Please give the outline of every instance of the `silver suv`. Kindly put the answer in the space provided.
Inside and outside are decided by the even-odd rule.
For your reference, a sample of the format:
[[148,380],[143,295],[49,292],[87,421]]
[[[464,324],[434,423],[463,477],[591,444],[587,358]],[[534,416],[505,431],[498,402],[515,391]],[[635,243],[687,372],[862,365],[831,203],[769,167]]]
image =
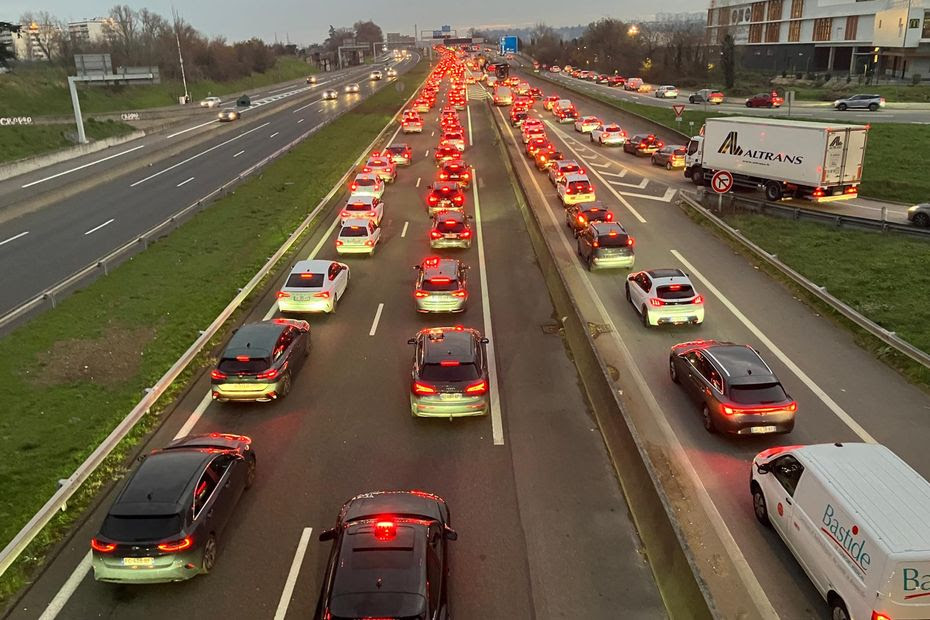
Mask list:
[[834,101],[834,108],[840,111],[844,111],[848,109],[867,109],[873,112],[885,107],[885,98],[879,95],[873,94],[859,94]]

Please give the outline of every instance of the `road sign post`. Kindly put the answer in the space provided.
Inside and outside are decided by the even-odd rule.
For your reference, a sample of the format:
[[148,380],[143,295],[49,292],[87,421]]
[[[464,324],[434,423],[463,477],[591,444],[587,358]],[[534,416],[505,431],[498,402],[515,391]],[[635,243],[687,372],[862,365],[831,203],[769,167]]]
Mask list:
[[714,173],[711,179],[711,188],[718,195],[717,206],[718,213],[722,211],[722,198],[723,194],[728,192],[732,189],[734,182],[733,174],[728,171],[721,170]]

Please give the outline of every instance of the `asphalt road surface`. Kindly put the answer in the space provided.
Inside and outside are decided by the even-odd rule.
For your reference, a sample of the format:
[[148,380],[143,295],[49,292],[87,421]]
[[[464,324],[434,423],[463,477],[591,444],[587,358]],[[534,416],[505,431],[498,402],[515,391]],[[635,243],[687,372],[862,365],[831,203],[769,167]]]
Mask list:
[[[36,210],[5,220],[0,208],[0,269],[6,273],[5,285],[0,292],[0,314],[10,310],[126,243],[199,200],[305,132],[343,113],[355,103],[380,88],[391,87],[391,80],[367,81],[369,66],[333,79],[331,83],[300,92],[306,101],[279,110],[270,116],[250,122],[247,111],[240,121],[220,125],[211,120],[203,130],[216,132],[215,137],[179,152],[165,150],[163,159]],[[75,183],[81,175],[102,174],[117,159],[48,181],[52,183]],[[341,91],[338,100],[324,102],[320,98],[323,90],[331,86]],[[359,82],[362,91],[357,95],[347,95],[340,90],[349,80]],[[399,72],[407,69],[417,61],[413,58],[398,65]],[[144,144],[125,144],[126,149],[138,148],[138,154],[145,151]],[[9,194],[0,199],[12,202],[17,196]],[[153,137],[158,141],[170,139],[170,135]],[[59,173],[49,170],[41,174],[48,176]]]
[[[830,612],[796,561],[776,534],[755,522],[748,486],[749,465],[754,454],[771,446],[844,441],[877,441],[888,446],[924,476],[930,478],[930,459],[926,451],[930,430],[926,423],[930,397],[856,345],[852,336],[812,310],[672,204],[656,198],[666,190],[653,188],[652,180],[642,188],[628,188],[615,182],[635,183],[667,172],[658,168],[649,175],[649,165],[617,150],[593,146],[569,127],[551,124],[553,116],[536,105],[534,113],[545,121],[551,139],[564,147],[590,171],[599,197],[636,239],[636,270],[677,267],[690,274],[698,292],[706,297],[706,322],[698,327],[644,329],[638,313],[624,299],[625,270],[587,272],[575,254],[575,241],[565,224],[564,210],[546,176],[518,162],[516,166],[528,189],[532,208],[538,210],[546,226],[544,233],[557,240],[558,255],[573,266],[566,278],[588,282],[588,288],[606,310],[611,328],[630,351],[635,365],[619,370],[620,379],[641,375],[657,405],[646,414],[664,418],[671,430],[666,448],[679,442],[694,478],[704,488],[719,516],[708,515],[697,505],[685,507],[681,519],[701,530],[723,528],[732,538],[751,569],[747,577],[762,593],[758,609],[772,611],[787,619],[826,618]],[[667,367],[670,346],[682,341],[710,338],[746,343],[756,347],[798,403],[797,425],[790,435],[749,438],[712,435],[703,430],[699,410],[669,378]],[[506,107],[495,111],[509,150],[523,152],[520,137],[505,121]],[[600,109],[579,100],[581,114],[601,113]],[[700,549],[700,540],[691,540],[692,548]],[[616,176],[623,168],[631,171],[623,177]],[[631,162],[618,169],[617,161]]]
[[[666,615],[601,438],[578,387],[578,377],[557,333],[548,333],[554,313],[490,125],[490,115],[483,102],[472,102],[462,118],[471,139],[465,158],[476,167],[477,182],[467,195],[466,211],[476,217],[477,241],[469,250],[442,250],[437,253],[462,257],[471,267],[469,309],[453,317],[417,315],[413,302],[414,265],[430,254],[424,193],[436,173],[431,151],[438,139],[437,111],[427,114],[424,134],[397,138],[412,145],[415,160],[385,192],[384,240],[373,258],[345,258],[351,269],[349,288],[335,315],[312,317],[312,353],[285,401],[252,405],[219,405],[208,400],[209,376],[201,376],[148,444],[154,448],[186,432],[227,431],[252,436],[258,459],[258,482],[244,497],[221,542],[216,571],[185,583],[137,587],[97,583],[87,571],[88,543],[109,504],[107,496],[14,609],[10,618],[143,618],[196,616],[202,618],[308,618],[313,613],[329,548],[315,534],[332,525],[341,503],[361,491],[419,487],[447,498],[459,536],[452,548],[451,613],[462,619],[517,618],[653,619]],[[407,394],[412,353],[405,341],[422,327],[456,323],[479,328],[489,338],[496,369],[491,382],[500,402],[488,417],[452,421],[411,419]],[[336,258],[333,225],[310,238],[299,255]],[[274,315],[273,289],[251,311],[250,321]],[[306,527],[313,530],[303,556],[298,543]]]

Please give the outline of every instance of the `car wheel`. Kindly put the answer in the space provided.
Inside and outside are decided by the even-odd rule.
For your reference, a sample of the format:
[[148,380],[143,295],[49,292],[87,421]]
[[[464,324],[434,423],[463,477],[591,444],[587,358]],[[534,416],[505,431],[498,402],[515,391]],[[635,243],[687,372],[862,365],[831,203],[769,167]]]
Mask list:
[[629,284],[627,281],[625,284],[625,297],[628,303],[632,303],[630,289]]
[[849,613],[844,602],[839,596],[834,594],[832,599],[830,602],[832,620],[850,620]]
[[216,561],[217,549],[216,539],[215,535],[211,533],[204,545],[204,549],[202,559],[202,563],[201,572],[204,574],[209,574],[215,566]]
[[879,109],[879,105],[876,103],[870,103],[868,107],[869,111],[875,112]]
[[745,104],[747,108],[751,108],[752,106],[752,105],[748,100]]
[[331,308],[330,313],[331,314],[335,313],[338,305],[339,297],[334,293],[333,303]]
[[647,306],[643,305],[641,309],[641,316],[644,327],[648,329],[652,327],[649,318]]
[[589,134],[589,136],[590,142],[594,143],[595,140],[594,139],[593,133],[591,134]]
[[674,168],[673,167],[670,161],[666,163],[666,168],[669,172],[670,171]]
[[839,103],[841,104],[838,104],[837,109],[840,111],[846,111],[847,109],[847,104],[843,103]]
[[913,221],[915,225],[922,227],[926,227],[930,226],[930,215],[923,213],[917,213],[914,217]]
[[289,393],[291,388],[292,379],[290,370],[287,370],[282,378],[282,386],[278,395],[278,397],[282,399],[286,397]]
[[669,376],[673,383],[679,384],[680,380],[677,373],[677,368],[675,364],[674,359],[670,357],[669,360]]
[[757,519],[760,523],[766,526],[771,526],[767,511],[767,506],[764,494],[758,484],[753,483],[751,488],[754,512]]
[[689,103],[693,104],[695,103],[695,99],[692,95],[690,98],[689,96]]
[[702,411],[703,425],[706,430],[710,433],[716,433],[716,426],[714,421],[710,410],[706,403],[703,406]]
[[256,459],[253,451],[251,458],[247,458],[247,468],[245,488],[251,488],[254,483],[256,476]]

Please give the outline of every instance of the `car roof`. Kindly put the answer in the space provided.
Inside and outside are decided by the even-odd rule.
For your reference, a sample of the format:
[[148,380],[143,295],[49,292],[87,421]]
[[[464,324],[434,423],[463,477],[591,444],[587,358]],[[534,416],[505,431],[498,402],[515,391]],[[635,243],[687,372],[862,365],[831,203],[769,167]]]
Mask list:
[[592,222],[590,225],[595,231],[599,235],[609,234],[610,232],[615,231],[619,233],[627,234],[624,228],[618,222],[602,222]]
[[229,342],[223,354],[223,358],[231,358],[242,355],[247,355],[251,358],[263,358],[269,356],[285,326],[271,321],[263,321],[244,325],[235,332]]
[[427,328],[419,332],[423,335],[424,351],[424,363],[437,364],[444,360],[457,360],[461,362],[473,362],[476,357],[476,332],[469,328],[442,328]]
[[461,260],[452,258],[440,258],[434,262],[430,262],[424,261],[422,272],[425,279],[429,279],[435,277],[443,277],[458,278]]
[[731,343],[714,343],[704,348],[709,355],[724,371],[727,375],[727,380],[732,384],[740,384],[763,383],[777,381],[773,372],[753,349],[747,345],[742,345]]
[[371,220],[364,218],[351,218],[344,221],[342,229],[353,227],[359,227],[367,229],[369,224]]
[[212,453],[205,449],[190,448],[154,452],[146,457],[127,483],[111,507],[108,513],[118,515],[175,514],[184,509],[182,503],[187,491],[206,466],[212,457]]
[[679,277],[685,277],[685,273],[681,270],[677,268],[666,268],[662,269],[656,269],[646,270],[645,272],[654,280]]
[[583,181],[590,182],[590,180],[586,174],[573,173],[569,173],[565,175],[566,182],[579,182]]
[[314,259],[310,260],[303,260],[296,262],[290,273],[327,273],[333,261],[320,259]]

